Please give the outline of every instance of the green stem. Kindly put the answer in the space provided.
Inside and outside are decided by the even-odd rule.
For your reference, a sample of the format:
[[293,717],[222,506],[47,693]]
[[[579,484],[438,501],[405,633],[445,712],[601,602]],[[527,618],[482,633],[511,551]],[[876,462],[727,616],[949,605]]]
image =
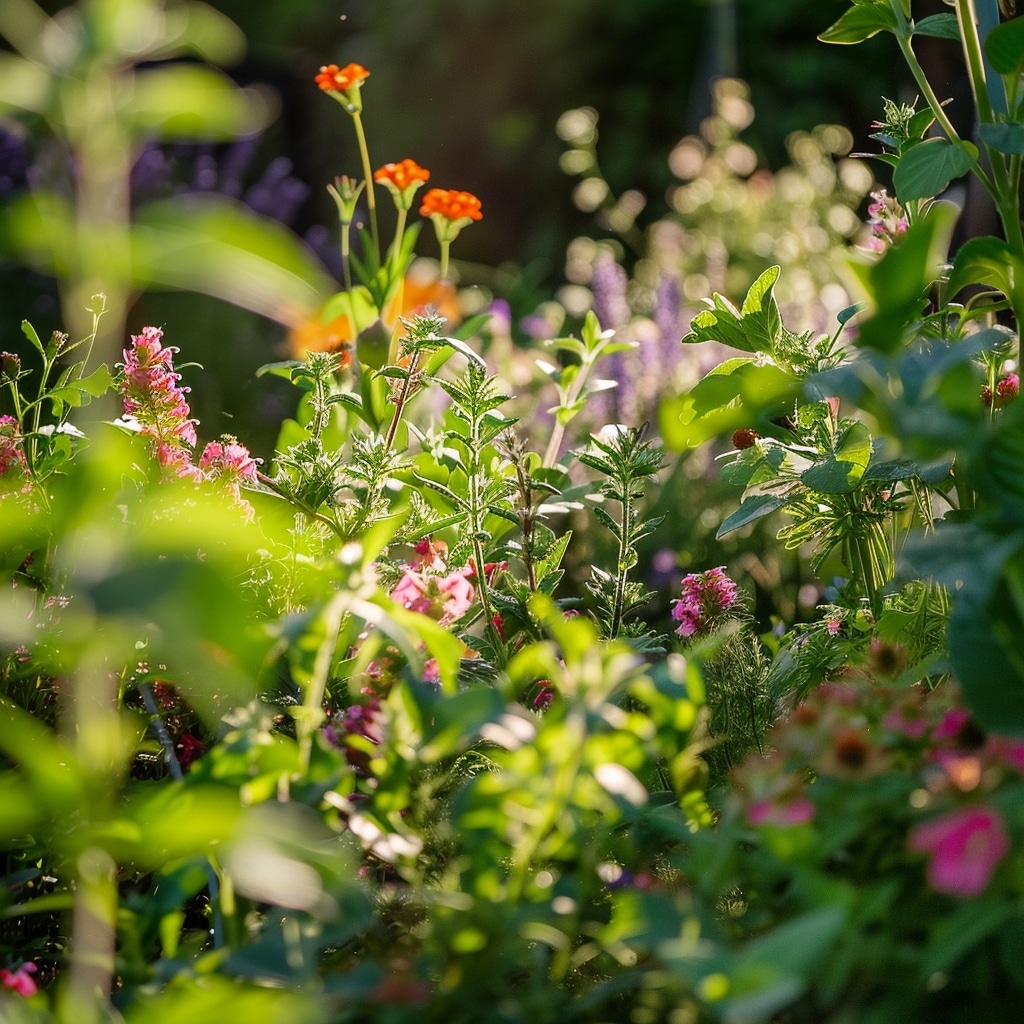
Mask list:
[[[966,149],[966,145],[960,137],[946,114],[943,106],[936,96],[913,51],[909,35],[897,34],[898,44],[909,68],[921,93],[949,141],[958,147]],[[998,198],[994,185],[975,160],[974,172],[988,193],[998,202]]]
[[440,248],[440,278],[443,280],[447,279],[449,266],[451,240],[442,240],[439,242]]
[[366,187],[366,193],[371,235],[377,258],[378,266],[380,261],[380,246],[376,212],[374,186],[367,144],[360,113],[357,111],[352,113],[359,147]]
[[384,440],[384,444],[388,449],[393,446],[399,423],[412,391],[414,376],[418,365],[419,351],[414,351],[411,356],[407,375],[403,382],[402,389],[395,404],[395,409]]

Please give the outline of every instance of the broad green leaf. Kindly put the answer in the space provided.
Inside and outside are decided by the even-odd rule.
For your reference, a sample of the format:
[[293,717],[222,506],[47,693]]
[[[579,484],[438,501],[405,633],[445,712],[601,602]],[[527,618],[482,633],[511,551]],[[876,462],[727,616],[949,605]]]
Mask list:
[[133,276],[137,284],[186,289],[212,295],[289,325],[306,312],[320,309],[326,297],[336,290],[326,272],[287,229],[223,197],[191,196],[184,200],[171,199],[141,208],[132,235]]
[[949,295],[954,296],[966,287],[977,284],[994,287],[1015,301],[1020,301],[1024,296],[1024,263],[1002,239],[990,236],[970,238],[957,250],[949,280]]
[[896,27],[896,18],[888,2],[856,2],[828,29],[817,37],[822,42],[847,45],[860,43],[882,31],[894,31]]
[[[758,426],[764,433],[772,429],[769,420],[783,410],[799,395],[800,383],[797,377],[772,364],[760,366],[749,360],[737,360],[721,393],[733,396],[720,403],[711,402],[708,391],[700,393],[697,408],[689,393],[660,403],[659,412],[659,429],[667,447],[674,451],[695,446],[710,438],[744,427]],[[709,374],[701,384],[714,375]]]
[[[988,601],[976,600],[973,595],[958,595],[949,623],[948,640],[950,658],[966,700],[984,729],[1024,738],[1024,659],[1019,640],[1024,633],[1024,617],[1005,584],[999,584]],[[1020,564],[1024,557],[1018,550],[1014,574],[1019,581],[1021,575]]]
[[874,314],[860,322],[856,342],[859,347],[891,353],[903,345],[905,329],[919,317],[927,293],[945,259],[957,211],[950,203],[934,203],[923,218],[909,228],[899,244],[888,249],[880,260],[850,264],[851,270],[858,276],[874,303]]
[[985,54],[992,67],[998,74],[1006,76],[1016,76],[1024,72],[1024,15],[999,24],[990,31],[984,41]]
[[171,63],[137,71],[130,100],[124,112],[140,131],[164,138],[221,141],[258,132],[272,120],[274,109],[267,95],[254,89],[241,89],[225,75],[209,67],[183,63]]
[[716,539],[720,539],[731,532],[772,513],[786,505],[791,500],[789,496],[765,494],[751,496],[743,500],[740,506],[723,521],[716,535]]
[[822,494],[833,494],[848,493],[856,488],[864,474],[870,460],[872,449],[872,441],[870,433],[864,424],[858,422],[851,425],[843,434],[833,454],[801,473],[801,481],[810,489]]
[[926,140],[912,147],[901,156],[893,176],[894,188],[900,200],[905,203],[917,199],[929,199],[938,195],[955,179],[967,173],[977,161],[977,149],[971,144],[954,145],[943,139],[935,138]]
[[1001,122],[983,124],[979,126],[979,134],[982,141],[987,145],[1005,154],[1017,155],[1024,154],[1024,123],[1000,121]]

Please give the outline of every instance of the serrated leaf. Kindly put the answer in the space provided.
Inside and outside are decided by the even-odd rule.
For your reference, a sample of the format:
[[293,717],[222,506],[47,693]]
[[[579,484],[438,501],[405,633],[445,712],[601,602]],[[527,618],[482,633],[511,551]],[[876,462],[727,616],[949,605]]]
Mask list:
[[801,481],[810,489],[822,494],[835,494],[848,493],[856,488],[864,474],[872,454],[872,441],[870,433],[864,424],[858,422],[851,425],[842,435],[833,453],[827,458],[818,462],[801,474]]
[[923,141],[902,154],[893,176],[894,188],[900,200],[905,203],[917,199],[930,199],[944,191],[951,181],[966,174],[977,162],[977,149],[970,143],[965,142],[961,145],[953,145],[944,139],[934,138]]

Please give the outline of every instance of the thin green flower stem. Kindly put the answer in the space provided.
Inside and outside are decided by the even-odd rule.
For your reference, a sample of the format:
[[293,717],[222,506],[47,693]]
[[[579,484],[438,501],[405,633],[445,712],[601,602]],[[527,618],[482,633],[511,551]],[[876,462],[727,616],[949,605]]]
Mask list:
[[347,292],[352,292],[352,280],[350,262],[351,243],[350,234],[351,228],[350,224],[343,221],[341,231],[341,253],[344,285]]
[[[956,12],[962,38],[964,54],[976,106],[981,124],[992,124],[995,119],[987,84],[981,40],[978,32],[977,17],[974,0],[956,0]],[[986,145],[993,178],[994,189],[993,196],[1003,224],[1007,242],[1017,255],[1024,259],[1024,235],[1022,231],[1016,183],[1019,179],[1019,158],[1015,174],[1008,170],[1003,154]],[[1024,310],[1014,308],[1019,320]]]
[[419,351],[414,351],[411,356],[408,373],[403,382],[402,389],[396,402],[394,413],[384,440],[385,446],[389,448],[393,446],[398,427],[406,405],[411,395],[414,377],[417,368],[419,357]]
[[397,205],[397,217],[394,238],[389,253],[389,259],[397,268],[397,263],[405,230],[408,215],[408,211],[403,205]]
[[[623,608],[627,578],[629,569],[628,554],[629,550],[628,535],[632,530],[634,511],[631,486],[625,486],[623,490],[616,577],[611,620],[608,639],[617,639],[624,616]],[[622,481],[627,484],[632,481]]]
[[440,250],[440,278],[446,281],[448,274],[449,266],[451,241],[446,239],[444,240],[439,240]]
[[[961,148],[966,148],[966,144],[962,140],[946,114],[944,108],[934,92],[913,50],[909,35],[896,34],[898,44],[917,85],[943,131],[951,143]],[[979,165],[975,163],[973,171],[994,200],[998,202],[998,197],[994,185]]]
[[374,186],[366,139],[360,112],[354,111],[352,115],[356,131],[366,186],[366,194],[372,240],[379,264],[380,258],[380,246],[376,212]]
[[[573,380],[565,396],[564,401],[560,402],[559,408],[572,408],[578,400],[596,360],[584,355],[579,371]],[[556,419],[543,457],[542,466],[546,468],[553,468],[557,461],[558,455],[565,432],[565,424],[559,421],[556,414]]]
[[977,25],[977,14],[973,0],[955,0],[955,6],[971,88],[981,123],[991,123],[994,119],[982,54],[982,48]]

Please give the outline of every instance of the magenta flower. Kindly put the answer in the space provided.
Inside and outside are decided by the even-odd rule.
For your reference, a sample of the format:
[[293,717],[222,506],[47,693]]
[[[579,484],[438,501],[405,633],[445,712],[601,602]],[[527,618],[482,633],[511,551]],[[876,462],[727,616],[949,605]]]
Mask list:
[[725,573],[723,565],[703,572],[689,574],[681,581],[682,597],[673,603],[672,616],[679,623],[676,632],[685,638],[690,638],[700,633],[707,633],[716,626],[726,611],[736,602],[738,595],[737,585]]
[[780,802],[765,800],[753,802],[747,809],[747,823],[753,826],[768,824],[769,825],[783,826],[810,823],[816,814],[814,804],[806,797],[802,796]]
[[31,962],[24,962],[16,970],[0,969],[0,984],[24,997],[29,998],[37,994],[38,986],[32,976],[38,968]]
[[11,415],[0,415],[0,475],[5,474],[12,463],[20,466],[24,466],[24,455],[21,449],[21,439],[18,434],[18,421]]
[[929,854],[928,881],[938,891],[965,898],[976,896],[986,888],[997,865],[1010,850],[1010,844],[1001,815],[996,809],[985,805],[977,805],[958,809],[915,826],[907,837],[910,850]]

